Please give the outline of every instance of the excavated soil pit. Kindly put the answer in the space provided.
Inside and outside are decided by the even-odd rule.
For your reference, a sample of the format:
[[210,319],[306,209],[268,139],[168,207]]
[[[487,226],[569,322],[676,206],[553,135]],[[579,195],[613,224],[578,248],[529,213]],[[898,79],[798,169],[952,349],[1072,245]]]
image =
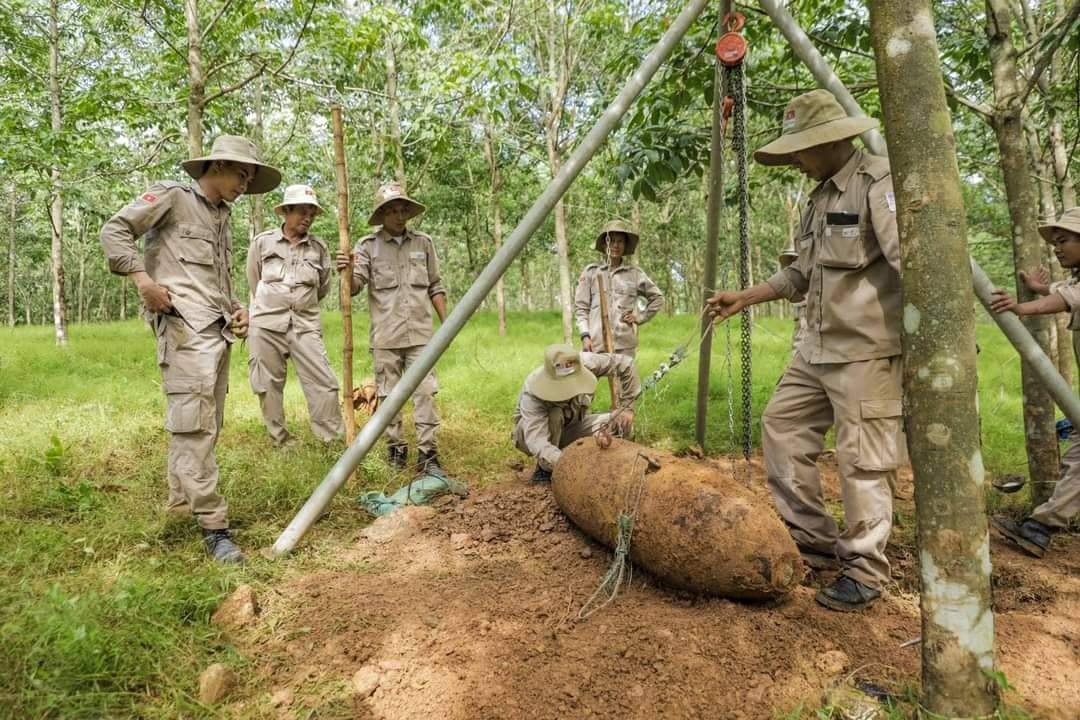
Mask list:
[[[640,572],[615,602],[582,622],[575,617],[606,571],[611,553],[572,527],[556,506],[549,487],[529,485],[527,472],[459,501],[447,499],[438,508],[412,508],[375,523],[326,570],[293,578],[261,594],[262,612],[253,623],[229,633],[249,661],[254,691],[239,695],[225,710],[261,717],[340,717],[432,720],[598,718],[771,718],[799,707],[817,708],[826,689],[851,678],[870,681],[897,692],[919,681],[919,647],[900,647],[919,634],[918,598],[907,589],[917,586],[909,529],[897,529],[890,551],[896,583],[887,598],[860,615],[839,614],[816,606],[814,589],[833,578],[813,574],[785,600],[765,604],[702,598],[661,588],[652,577]],[[1045,560],[1032,563],[1000,542],[994,541],[999,666],[1018,690],[1012,698],[1040,718],[1080,718],[1080,540],[1061,535]],[[898,505],[910,518],[910,473],[897,485]],[[834,470],[823,460],[827,492],[836,498]],[[755,485],[765,485],[759,460],[747,472]],[[722,459],[715,466],[729,471],[736,465]]]

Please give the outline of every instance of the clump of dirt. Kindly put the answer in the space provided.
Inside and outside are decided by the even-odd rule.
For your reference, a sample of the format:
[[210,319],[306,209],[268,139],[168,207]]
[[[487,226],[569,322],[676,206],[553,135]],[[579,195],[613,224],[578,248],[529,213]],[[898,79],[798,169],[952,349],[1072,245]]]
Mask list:
[[[260,715],[294,717],[313,709],[319,717],[460,719],[651,718],[770,718],[799,706],[816,707],[827,689],[854,679],[870,681],[896,692],[919,681],[919,646],[900,647],[920,633],[917,597],[897,588],[863,614],[831,613],[814,602],[814,585],[832,578],[812,577],[782,602],[766,604],[704,598],[660,587],[652,577],[639,571],[615,602],[583,621],[576,616],[607,570],[611,554],[576,530],[556,507],[549,487],[528,484],[523,476],[473,494],[468,500],[445,499],[438,508],[415,508],[378,520],[327,570],[295,578],[262,594],[259,620],[236,631],[233,638],[250,661],[262,693],[233,701]],[[1080,566],[1071,560],[1072,577],[1062,577],[1056,549],[1043,569],[1056,589],[1052,598],[1034,599],[997,614],[999,663],[1037,718],[1075,718],[1080,707]],[[995,562],[1019,588],[1032,565],[995,543]],[[764,481],[759,462],[748,468],[738,463],[759,488]],[[1063,553],[1080,559],[1080,543],[1065,543]],[[890,548],[890,557],[911,557],[911,548]],[[290,697],[288,706],[278,707],[272,698]]]

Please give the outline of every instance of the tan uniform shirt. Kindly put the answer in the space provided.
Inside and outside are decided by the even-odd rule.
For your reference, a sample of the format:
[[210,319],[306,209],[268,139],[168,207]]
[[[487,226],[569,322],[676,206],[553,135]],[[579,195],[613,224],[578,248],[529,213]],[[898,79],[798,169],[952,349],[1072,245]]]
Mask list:
[[1065,280],[1052,283],[1049,292],[1058,294],[1066,303],[1071,314],[1068,327],[1072,332],[1074,355],[1080,364],[1080,278],[1073,276]]
[[[232,312],[242,306],[234,295],[230,273],[232,265],[232,236],[229,221],[231,210],[225,202],[212,205],[196,181],[188,185],[167,181],[156,183],[146,192],[106,222],[100,236],[110,271],[121,276],[144,270],[158,284],[167,287],[173,307],[197,333],[224,317],[227,323]],[[145,251],[141,257],[135,240],[145,234]]]
[[359,288],[366,286],[371,317],[370,344],[372,348],[391,349],[425,345],[432,336],[432,297],[446,292],[441,283],[438,261],[431,238],[425,234],[406,229],[402,238],[392,238],[381,228],[377,233],[366,236],[359,241],[354,251],[353,277]]
[[[808,205],[801,215],[797,260],[766,281],[781,296],[794,301],[801,293],[806,299],[806,329],[797,351],[811,364],[852,362],[900,355],[901,290],[899,268],[900,258],[892,183],[887,159],[856,151],[839,172],[812,190]],[[828,213],[843,213],[858,217],[854,224],[828,224]]]
[[[563,416],[563,428],[579,422],[586,416],[594,396],[590,394],[582,394],[561,402],[545,401],[532,394],[526,382],[519,395],[517,406],[513,415],[513,424],[523,423],[523,435],[529,454],[544,461],[548,467],[554,467],[563,452],[557,447],[558,438],[551,438],[549,428],[549,413],[561,412]],[[582,366],[600,377],[616,374],[618,378],[620,407],[632,410],[641,391],[641,385],[631,358],[624,355],[601,353],[580,352]]]
[[[607,263],[596,263],[588,265],[581,274],[575,295],[575,315],[579,334],[589,334],[593,342],[593,347],[598,350],[604,347],[604,337],[602,329],[598,275],[603,274],[605,286],[608,292],[608,322],[613,337],[614,347],[607,350],[620,350],[638,347],[637,325],[627,324],[621,320],[624,313],[632,311],[637,315],[639,325],[648,322],[663,307],[664,299],[659,289],[641,268],[624,262],[618,267],[610,270]],[[646,297],[647,307],[641,312],[637,311],[638,297]]]
[[331,280],[331,260],[328,249],[322,241],[313,235],[306,235],[294,247],[278,228],[264,232],[254,238],[248,252],[246,271],[252,298],[249,310],[251,326],[285,333],[292,324],[295,332],[321,331],[319,302],[329,291]]

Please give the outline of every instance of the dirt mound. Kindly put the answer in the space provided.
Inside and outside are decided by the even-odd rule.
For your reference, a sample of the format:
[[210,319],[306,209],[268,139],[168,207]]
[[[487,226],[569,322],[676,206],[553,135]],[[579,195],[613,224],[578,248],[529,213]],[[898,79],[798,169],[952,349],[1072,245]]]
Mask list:
[[[233,701],[233,710],[293,717],[306,707],[321,717],[460,719],[491,718],[772,718],[801,704],[815,708],[828,687],[853,676],[899,691],[918,681],[919,647],[899,647],[920,633],[917,599],[897,588],[863,615],[837,614],[816,606],[810,584],[798,588],[784,601],[768,604],[702,598],[664,589],[641,572],[615,602],[583,622],[576,615],[607,569],[611,554],[573,528],[555,506],[550,489],[516,480],[484,490],[463,501],[447,498],[438,509],[415,509],[377,521],[330,570],[297,578],[264,594],[259,622],[238,631],[234,639],[250,660],[262,693]],[[1080,707],[1078,575],[1066,579],[1051,566],[1048,576],[1057,576],[1053,601],[999,597],[1024,611],[998,615],[999,657],[1007,675],[1039,718],[1076,717]],[[1015,587],[1025,584],[1030,565],[996,545]],[[274,698],[290,697],[288,708],[275,707]],[[818,584],[831,578],[811,578],[807,583]]]

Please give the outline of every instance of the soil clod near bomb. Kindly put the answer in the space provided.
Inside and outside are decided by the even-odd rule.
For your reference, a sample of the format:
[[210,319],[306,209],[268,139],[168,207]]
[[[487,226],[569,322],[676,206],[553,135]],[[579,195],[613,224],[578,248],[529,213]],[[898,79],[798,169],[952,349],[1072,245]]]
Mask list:
[[582,438],[567,447],[553,474],[552,487],[557,504],[579,529],[614,550],[620,533],[620,517],[630,519],[630,559],[673,587],[716,596],[754,600],[775,599],[793,591],[804,576],[798,549],[764,493],[756,492],[713,465],[650,449],[618,438],[607,448],[601,448],[590,438]]

